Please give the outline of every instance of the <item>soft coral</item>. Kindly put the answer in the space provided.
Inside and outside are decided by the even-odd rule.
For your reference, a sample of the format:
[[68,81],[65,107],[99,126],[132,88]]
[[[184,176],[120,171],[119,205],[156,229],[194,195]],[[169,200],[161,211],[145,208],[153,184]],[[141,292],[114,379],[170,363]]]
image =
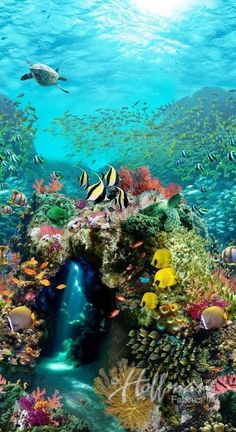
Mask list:
[[120,185],[124,190],[128,191],[134,195],[139,195],[143,192],[152,190],[156,190],[166,198],[168,199],[177,193],[181,192],[182,188],[178,185],[172,183],[164,187],[159,179],[155,177],[152,177],[149,170],[147,166],[143,166],[135,170],[131,170],[126,167],[122,167],[119,172],[120,178],[121,180]]

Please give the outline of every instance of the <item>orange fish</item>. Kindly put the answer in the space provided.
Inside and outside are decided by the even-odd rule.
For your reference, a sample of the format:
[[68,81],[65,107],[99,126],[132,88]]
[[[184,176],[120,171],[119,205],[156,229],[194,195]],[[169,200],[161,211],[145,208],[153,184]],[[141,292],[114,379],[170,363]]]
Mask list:
[[35,275],[35,273],[36,273],[34,269],[26,268],[23,269],[24,273],[26,273],[28,275]]
[[12,281],[17,285],[21,284],[20,283],[20,280],[14,277],[13,276]]
[[130,281],[133,276],[134,275],[130,275],[127,277],[127,281]]
[[124,301],[126,300],[125,297],[121,296],[117,295],[119,296],[116,296],[116,299],[123,302]]
[[48,262],[46,261],[42,263],[40,267],[41,270],[42,268],[42,270],[46,268],[48,266]]
[[56,288],[60,290],[66,288],[66,285],[65,284],[61,284],[56,287]]
[[142,252],[140,255],[140,259],[144,258],[146,256],[146,252]]
[[50,284],[49,280],[45,279],[43,279],[40,281],[41,285],[46,286],[50,286]]
[[117,309],[112,312],[111,313],[109,317],[109,318],[113,318],[117,316],[120,312],[120,309]]
[[126,270],[131,270],[133,266],[132,264],[128,264],[130,265],[126,267]]
[[35,278],[35,279],[40,280],[44,277],[45,273],[45,271],[43,271],[39,273]]
[[35,266],[39,263],[38,262],[33,256],[31,259],[32,260],[27,261],[26,264],[26,265],[31,266]]
[[145,241],[139,241],[137,242],[130,247],[134,249],[135,248],[136,248],[140,247],[144,242]]

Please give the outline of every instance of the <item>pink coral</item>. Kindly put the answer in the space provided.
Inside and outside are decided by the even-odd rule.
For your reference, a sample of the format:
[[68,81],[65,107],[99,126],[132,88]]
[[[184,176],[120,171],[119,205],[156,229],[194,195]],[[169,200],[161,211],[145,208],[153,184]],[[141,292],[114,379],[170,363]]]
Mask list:
[[59,228],[54,226],[45,224],[46,225],[42,225],[40,228],[38,236],[40,238],[44,236],[45,235],[52,236],[58,234],[63,235],[64,233],[64,229]]
[[56,178],[52,178],[51,184],[50,182],[48,186],[47,192],[51,193],[55,193],[62,189],[64,185],[60,181],[60,180]]
[[0,393],[4,393],[4,386],[7,382],[5,378],[2,377],[2,375],[0,375]]
[[229,375],[221,376],[217,377],[213,384],[213,391],[217,394],[222,394],[228,392],[226,391],[231,391],[236,392],[236,376],[234,373],[233,375]]
[[39,180],[36,179],[34,184],[33,187],[38,193],[43,194],[46,192],[46,186],[44,184],[44,179],[42,178]]

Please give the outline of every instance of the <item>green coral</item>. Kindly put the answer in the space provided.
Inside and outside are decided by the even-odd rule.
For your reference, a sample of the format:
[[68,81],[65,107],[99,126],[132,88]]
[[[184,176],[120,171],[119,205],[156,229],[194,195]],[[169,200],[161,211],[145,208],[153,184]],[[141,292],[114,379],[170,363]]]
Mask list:
[[220,402],[220,411],[222,416],[224,420],[228,422],[229,421],[233,422],[233,425],[236,426],[236,392],[230,391],[227,392],[219,396]]
[[77,417],[70,415],[64,410],[57,410],[54,416],[55,421],[63,419],[63,425],[58,426],[55,428],[50,425],[42,426],[37,426],[30,428],[30,432],[52,432],[54,429],[59,432],[89,432],[89,430],[88,426],[84,421]]
[[1,432],[10,432],[15,430],[15,429],[12,425],[12,429],[10,429],[12,423],[11,422],[11,418],[13,414],[16,401],[18,401],[20,397],[23,393],[23,391],[20,385],[10,383],[5,385],[4,386],[4,391],[0,393],[0,406]]
[[61,207],[57,206],[51,206],[47,212],[46,211],[46,216],[53,222],[57,224],[66,219],[67,219],[68,215],[67,211]]
[[122,224],[123,229],[124,229],[127,233],[132,234],[144,239],[146,238],[155,237],[157,233],[161,230],[162,224],[159,218],[157,217],[150,217],[146,215],[142,214],[138,214],[138,215],[131,216],[126,219]]
[[185,385],[196,379],[208,377],[215,368],[227,367],[228,360],[222,340],[226,337],[219,329],[208,333],[204,340],[199,340],[195,338],[190,328],[182,329],[175,335],[166,333],[162,333],[154,328],[148,329],[141,328],[138,330],[130,330],[129,335],[130,339],[127,345],[130,347],[132,357],[137,367],[145,368],[151,378],[158,372],[165,375],[168,382],[176,383]]

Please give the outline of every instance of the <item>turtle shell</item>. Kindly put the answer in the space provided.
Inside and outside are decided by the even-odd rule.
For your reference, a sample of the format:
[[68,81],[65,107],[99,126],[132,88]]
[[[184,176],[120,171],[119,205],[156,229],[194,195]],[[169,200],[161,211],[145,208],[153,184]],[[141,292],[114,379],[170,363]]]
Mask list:
[[48,86],[52,85],[56,83],[59,77],[58,73],[55,70],[48,66],[43,64],[34,64],[30,66],[30,71],[37,82],[39,84],[43,86]]

